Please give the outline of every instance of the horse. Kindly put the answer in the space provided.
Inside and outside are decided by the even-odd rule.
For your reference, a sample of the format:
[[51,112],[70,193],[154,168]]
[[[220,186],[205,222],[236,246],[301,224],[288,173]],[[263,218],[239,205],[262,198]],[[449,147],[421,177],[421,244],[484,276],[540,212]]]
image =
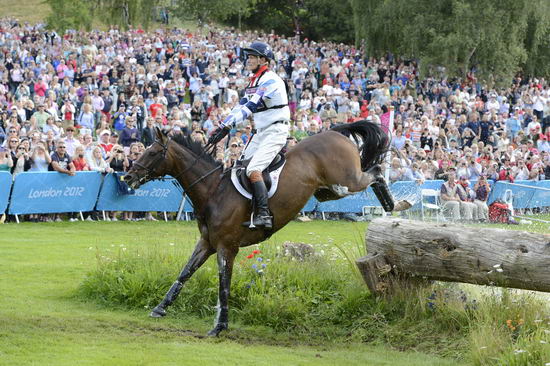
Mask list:
[[133,165],[123,178],[130,188],[136,189],[148,181],[170,175],[176,179],[183,188],[194,206],[200,237],[191,256],[161,302],[150,313],[150,317],[163,317],[167,314],[166,309],[175,301],[184,285],[212,254],[217,253],[218,273],[219,277],[218,308],[214,328],[208,332],[208,336],[218,336],[220,332],[228,328],[228,302],[234,260],[240,248],[264,241],[296,217],[313,194],[319,201],[334,200],[365,190],[371,185],[386,211],[399,211],[409,208],[410,204],[405,201],[394,202],[383,177],[380,165],[389,147],[389,137],[377,124],[365,121],[342,125],[309,137],[301,141],[285,153],[286,163],[281,173],[277,190],[269,200],[269,206],[274,219],[273,228],[256,230],[240,225],[251,216],[251,203],[237,191],[221,163],[216,161],[207,147],[187,136],[179,134],[170,138],[157,127],[154,142]]

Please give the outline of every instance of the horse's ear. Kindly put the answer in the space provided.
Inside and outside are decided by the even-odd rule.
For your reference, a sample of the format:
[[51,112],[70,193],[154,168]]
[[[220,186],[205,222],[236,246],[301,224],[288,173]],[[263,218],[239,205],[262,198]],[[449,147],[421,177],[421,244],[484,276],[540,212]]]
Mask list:
[[155,127],[156,136],[159,141],[163,144],[166,144],[167,136],[164,132],[163,130],[158,127]]

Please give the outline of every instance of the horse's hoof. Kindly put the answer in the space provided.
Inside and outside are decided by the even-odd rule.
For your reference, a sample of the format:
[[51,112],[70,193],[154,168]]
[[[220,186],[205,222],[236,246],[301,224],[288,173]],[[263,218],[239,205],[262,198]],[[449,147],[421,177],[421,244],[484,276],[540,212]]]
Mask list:
[[218,324],[206,334],[210,337],[217,337],[221,331],[229,329],[227,324]]
[[402,200],[397,202],[393,210],[394,211],[403,211],[408,209],[412,207],[412,204],[409,202],[405,200]]
[[160,318],[166,316],[166,310],[157,306],[157,307],[154,308],[150,314],[150,317],[156,318]]

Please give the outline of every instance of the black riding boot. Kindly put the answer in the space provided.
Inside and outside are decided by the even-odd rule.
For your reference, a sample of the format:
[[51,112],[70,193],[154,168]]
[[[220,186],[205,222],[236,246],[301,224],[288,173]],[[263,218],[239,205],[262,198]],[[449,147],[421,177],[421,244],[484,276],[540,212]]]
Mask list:
[[252,228],[256,227],[260,228],[271,229],[273,225],[272,222],[272,217],[268,207],[268,193],[264,181],[259,181],[252,183],[253,191],[253,196],[255,209],[255,213],[253,216],[253,225],[250,225],[250,221],[244,222],[243,226]]

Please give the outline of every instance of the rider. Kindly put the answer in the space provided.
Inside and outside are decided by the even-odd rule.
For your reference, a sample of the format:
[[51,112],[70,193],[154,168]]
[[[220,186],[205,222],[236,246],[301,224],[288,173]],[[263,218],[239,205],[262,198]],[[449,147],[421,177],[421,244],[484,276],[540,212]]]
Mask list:
[[272,225],[272,217],[268,207],[268,193],[262,177],[262,171],[268,167],[275,157],[285,145],[289,130],[290,112],[286,84],[277,74],[269,69],[270,60],[274,59],[274,55],[269,45],[262,42],[256,41],[243,50],[247,58],[247,66],[251,73],[250,81],[245,91],[245,95],[220,126],[213,134],[209,141],[210,144],[215,144],[225,137],[233,127],[247,124],[247,118],[253,114],[257,132],[251,139],[244,152],[244,160],[251,159],[246,169],[246,174],[252,184],[253,190],[253,196],[256,212],[252,219],[253,225],[246,221],[243,225],[251,227],[255,226],[270,229]]

